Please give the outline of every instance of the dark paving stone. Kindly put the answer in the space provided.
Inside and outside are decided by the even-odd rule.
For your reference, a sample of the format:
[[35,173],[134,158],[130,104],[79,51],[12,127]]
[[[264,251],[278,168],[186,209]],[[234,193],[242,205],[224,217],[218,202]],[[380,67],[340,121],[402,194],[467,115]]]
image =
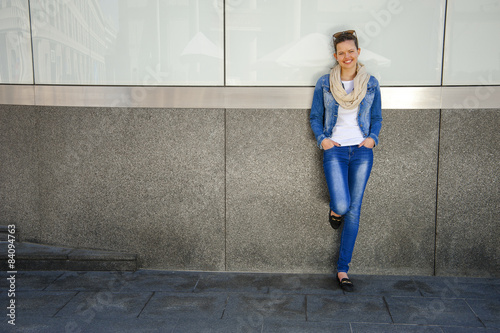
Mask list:
[[392,317],[395,323],[404,324],[437,325],[451,325],[460,326],[481,327],[483,326],[463,299],[445,299],[417,297],[385,297]]
[[460,276],[441,276],[411,276],[415,281],[438,280],[448,280],[454,283],[472,283],[477,282],[481,283],[500,284],[500,278],[492,277],[493,276],[486,277],[482,277]]
[[343,293],[336,284],[332,275],[320,274],[282,274],[228,273],[202,273],[196,287],[195,292],[236,292],[247,293],[251,292],[277,294],[281,293],[320,294],[341,294]]
[[267,293],[269,292],[269,288],[275,276],[268,274],[233,273],[205,273],[201,275],[197,285],[196,284],[195,292],[248,292]]
[[403,296],[419,296],[421,295],[417,286],[411,277],[401,276],[382,276],[366,275],[360,276],[352,275],[350,278],[355,286],[355,291],[351,294],[370,295],[380,295]]
[[[17,291],[30,290],[42,290],[46,288],[54,281],[65,272],[59,271],[46,271],[42,272],[18,271],[15,275],[15,283]],[[11,275],[4,271],[0,275],[0,290],[7,290],[8,282],[6,278]]]
[[[267,333],[297,333],[312,332],[319,333],[323,332],[348,333],[352,333],[349,323],[320,322],[305,322],[295,321],[291,322],[266,318],[263,321],[262,332]],[[242,326],[240,331],[245,333],[246,326]]]
[[190,319],[182,319],[178,320],[172,332],[175,333],[189,333],[193,332],[200,333],[221,333],[230,332],[259,333],[263,332],[262,329],[262,324],[258,324],[254,326],[247,325],[247,323],[236,320],[218,319],[219,320],[208,319],[204,319],[192,318]]
[[487,298],[500,299],[500,290],[498,284],[496,283],[498,279],[476,278],[444,277],[421,277],[413,279],[421,292],[423,296],[429,297],[452,298]]
[[154,319],[167,319],[169,320],[190,318],[205,319],[221,319],[227,302],[227,295],[215,293],[209,294],[179,293],[155,292],[151,299],[144,308],[140,315],[141,319],[151,318]]
[[194,272],[157,271],[145,270],[140,270],[128,276],[127,282],[123,287],[123,291],[157,291],[180,292],[193,292],[202,273]]
[[46,317],[35,316],[33,317],[26,317],[16,320],[16,325],[14,326],[7,324],[2,323],[0,328],[0,332],[11,333],[9,332],[38,333],[43,333],[66,332],[83,332],[81,331],[75,331],[67,330],[67,322],[59,319],[52,318]]
[[160,333],[223,333],[228,332],[262,333],[262,325],[254,329],[244,325],[238,321],[193,317],[191,318],[176,318],[173,320],[166,320],[146,318],[139,318],[117,322],[101,320],[97,320],[91,324],[83,327],[83,332],[102,333],[116,332],[149,333],[157,332]]
[[495,328],[500,329],[500,298],[495,299],[479,300],[467,300],[467,302],[470,306],[476,315],[477,315],[487,328]]
[[330,274],[279,274],[270,279],[270,286],[269,293],[272,294],[286,293],[301,294],[310,294],[333,295],[340,295],[344,293],[339,287],[335,280],[334,276]]
[[20,291],[16,293],[15,301],[16,307],[16,321],[22,323],[25,318],[33,317],[37,316],[42,317],[52,317],[76,296],[77,292],[71,291]]
[[49,286],[48,285],[47,290],[65,290],[88,291],[103,291],[118,292],[123,291],[133,278],[133,272],[93,272],[87,271],[83,272],[79,272],[66,272],[56,280]]
[[106,319],[119,321],[128,318],[136,318],[152,296],[152,292],[139,293],[135,292],[121,293],[117,293],[103,290],[96,292],[80,292],[65,306],[57,313],[56,317],[78,319],[86,321],[91,321],[95,319]]
[[278,294],[280,295],[244,294],[236,293],[230,294],[225,312],[224,313],[224,318],[253,323],[262,321],[265,318],[270,318],[284,320],[291,320],[306,321],[305,295]]
[[496,329],[486,328],[466,327],[456,327],[458,326],[452,327],[447,327],[441,326],[440,328],[441,328],[443,333],[496,333],[500,332],[500,330]]
[[47,333],[56,333],[60,332],[71,333],[78,333],[88,332],[95,333],[130,332],[134,333],[169,332],[174,332],[177,323],[164,320],[142,320],[135,318],[128,318],[119,320],[115,320],[94,318],[90,319],[86,318],[46,318],[35,317],[27,319],[23,322],[16,323],[16,327],[1,327],[0,332]]
[[436,326],[407,325],[387,324],[376,324],[356,323],[352,323],[352,333],[442,333],[441,327]]
[[[351,275],[356,287],[355,293],[343,293],[335,282],[333,274],[272,274],[188,272],[141,270],[134,272],[103,272],[19,271],[16,275],[16,328],[7,324],[7,318],[0,318],[0,332],[222,332],[352,332],[431,332],[458,333],[481,332],[500,332],[500,303],[498,279],[484,278],[374,276]],[[7,272],[0,274],[0,298],[7,302]]]
[[382,297],[368,296],[358,296],[350,294],[342,296],[307,296],[307,317],[309,321],[325,321],[348,322],[361,322],[384,323],[392,323],[391,318]]

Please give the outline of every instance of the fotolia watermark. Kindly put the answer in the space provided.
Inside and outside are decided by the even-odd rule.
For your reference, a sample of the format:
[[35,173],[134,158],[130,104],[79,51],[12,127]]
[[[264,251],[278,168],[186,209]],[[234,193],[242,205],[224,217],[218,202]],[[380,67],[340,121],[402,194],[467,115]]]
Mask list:
[[488,79],[480,75],[479,80],[482,86],[478,86],[474,89],[474,93],[469,95],[465,96],[462,102],[454,104],[454,108],[459,109],[468,109],[472,108],[475,109],[480,107],[482,102],[489,99],[495,93],[495,89],[491,86],[495,84],[493,81],[493,76],[490,72]]
[[[291,296],[286,294],[285,292],[279,289],[271,291],[269,294],[264,294],[262,299],[257,299],[249,300],[248,305],[250,308],[246,316],[238,316],[237,320],[238,324],[236,332],[261,332],[264,325],[264,321],[266,317],[272,317],[279,307],[280,308],[289,302]],[[291,275],[292,276],[282,276],[282,281],[280,285],[285,286],[289,289],[293,290],[297,290],[301,287],[301,282],[299,277]]]
[[75,316],[65,324],[65,333],[77,333],[84,332],[83,328],[92,322],[95,318],[97,314],[109,310],[110,307],[123,307],[123,302],[116,298],[116,293],[118,293],[128,286],[131,277],[128,273],[120,272],[115,275],[113,279],[108,282],[106,286],[107,288],[85,298],[77,307],[77,316]]

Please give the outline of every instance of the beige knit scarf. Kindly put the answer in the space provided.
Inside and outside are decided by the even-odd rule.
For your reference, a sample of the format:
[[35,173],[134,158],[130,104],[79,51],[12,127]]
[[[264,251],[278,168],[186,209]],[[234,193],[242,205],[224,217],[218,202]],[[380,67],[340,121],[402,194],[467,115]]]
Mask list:
[[367,85],[371,75],[367,73],[364,65],[357,63],[356,74],[354,81],[354,88],[351,93],[347,94],[342,84],[341,77],[341,68],[339,64],[333,67],[330,74],[330,89],[335,99],[344,109],[349,110],[356,108],[361,102],[365,96],[367,91]]

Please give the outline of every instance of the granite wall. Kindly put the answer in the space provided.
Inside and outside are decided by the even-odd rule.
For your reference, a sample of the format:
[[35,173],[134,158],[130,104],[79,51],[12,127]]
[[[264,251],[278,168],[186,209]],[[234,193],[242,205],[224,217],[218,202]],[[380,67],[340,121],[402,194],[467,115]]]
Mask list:
[[436,273],[442,275],[460,274],[478,276],[500,275],[500,138],[499,130],[500,120],[500,110],[442,110],[439,164],[437,220],[436,232],[438,236],[436,247]]
[[[328,197],[321,164],[321,155],[308,124],[308,110],[75,108],[0,105],[0,224],[17,223],[26,241],[75,247],[120,250],[139,254],[140,267],[154,269],[281,272],[332,272],[337,254],[339,232],[331,229],[327,221]],[[362,213],[360,230],[351,267],[353,273],[490,276],[500,276],[498,209],[500,198],[498,187],[499,136],[496,128],[500,121],[499,110],[384,110],[384,122],[379,146],[375,148],[375,164],[367,187]]]

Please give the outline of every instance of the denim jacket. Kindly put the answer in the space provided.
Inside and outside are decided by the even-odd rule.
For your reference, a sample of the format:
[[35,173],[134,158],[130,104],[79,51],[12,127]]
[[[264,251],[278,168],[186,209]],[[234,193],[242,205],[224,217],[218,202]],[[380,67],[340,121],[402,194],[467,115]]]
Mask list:
[[[339,104],[334,98],[330,90],[329,73],[319,79],[315,87],[311,109],[310,118],[310,124],[313,131],[319,147],[321,148],[321,143],[324,139],[332,136],[333,129],[337,121]],[[382,123],[381,98],[379,82],[375,77],[371,76],[368,83],[366,95],[360,104],[357,118],[359,126],[364,138],[370,137],[375,141],[375,145],[378,145],[378,138]]]

